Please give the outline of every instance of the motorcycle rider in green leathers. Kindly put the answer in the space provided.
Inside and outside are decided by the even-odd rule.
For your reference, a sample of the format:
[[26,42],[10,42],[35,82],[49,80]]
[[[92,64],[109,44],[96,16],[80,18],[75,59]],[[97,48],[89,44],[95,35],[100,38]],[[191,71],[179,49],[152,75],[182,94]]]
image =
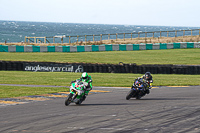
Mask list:
[[83,72],[81,78],[80,78],[76,80],[71,82],[72,83],[78,80],[80,80],[87,83],[89,84],[87,85],[85,91],[85,95],[88,95],[89,91],[92,90],[92,79],[90,75],[89,76],[87,72]]

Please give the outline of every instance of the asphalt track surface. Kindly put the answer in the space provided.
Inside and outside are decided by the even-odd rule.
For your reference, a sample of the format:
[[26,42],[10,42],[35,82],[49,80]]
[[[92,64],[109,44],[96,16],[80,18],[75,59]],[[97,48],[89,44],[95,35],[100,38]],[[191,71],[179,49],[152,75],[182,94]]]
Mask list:
[[152,89],[150,94],[139,100],[134,99],[126,100],[125,97],[129,90],[128,88],[120,88],[94,87],[94,90],[105,90],[110,92],[92,94],[88,96],[86,100],[82,104],[78,106],[73,103],[68,106],[64,105],[65,98],[55,98],[43,101],[36,101],[23,104],[0,106],[0,132],[3,133],[69,133],[73,132],[78,133],[108,133],[112,132],[117,133],[168,133],[200,133],[200,86],[190,86],[188,87],[157,87]]

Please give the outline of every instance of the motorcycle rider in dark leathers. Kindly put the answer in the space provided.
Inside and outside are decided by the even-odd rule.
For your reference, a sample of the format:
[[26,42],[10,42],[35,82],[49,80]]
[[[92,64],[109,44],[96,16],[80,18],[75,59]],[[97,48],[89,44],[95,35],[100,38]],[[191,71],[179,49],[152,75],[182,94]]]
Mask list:
[[150,72],[146,72],[143,76],[139,77],[138,79],[142,78],[145,84],[144,85],[144,89],[146,90],[144,90],[148,95],[150,92],[151,87],[152,89],[153,78]]

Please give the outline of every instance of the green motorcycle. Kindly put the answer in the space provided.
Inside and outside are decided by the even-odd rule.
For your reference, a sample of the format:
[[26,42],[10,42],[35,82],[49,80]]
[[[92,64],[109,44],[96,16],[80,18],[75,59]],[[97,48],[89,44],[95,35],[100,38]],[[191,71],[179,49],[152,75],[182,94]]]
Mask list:
[[86,82],[84,82],[80,80],[78,80],[76,81],[71,83],[70,90],[70,94],[68,95],[66,100],[65,101],[65,105],[67,106],[71,103],[76,103],[74,104],[79,105],[86,99],[85,92],[86,86],[89,84]]

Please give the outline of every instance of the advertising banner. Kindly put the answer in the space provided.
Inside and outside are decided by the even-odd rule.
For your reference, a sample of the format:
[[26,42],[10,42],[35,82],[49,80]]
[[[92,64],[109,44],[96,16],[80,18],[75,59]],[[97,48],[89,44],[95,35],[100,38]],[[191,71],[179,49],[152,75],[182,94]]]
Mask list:
[[62,64],[56,63],[58,64],[54,63],[25,63],[23,64],[24,68],[24,71],[28,71],[41,72],[81,72],[85,71],[83,70],[83,66],[82,65],[72,64]]

